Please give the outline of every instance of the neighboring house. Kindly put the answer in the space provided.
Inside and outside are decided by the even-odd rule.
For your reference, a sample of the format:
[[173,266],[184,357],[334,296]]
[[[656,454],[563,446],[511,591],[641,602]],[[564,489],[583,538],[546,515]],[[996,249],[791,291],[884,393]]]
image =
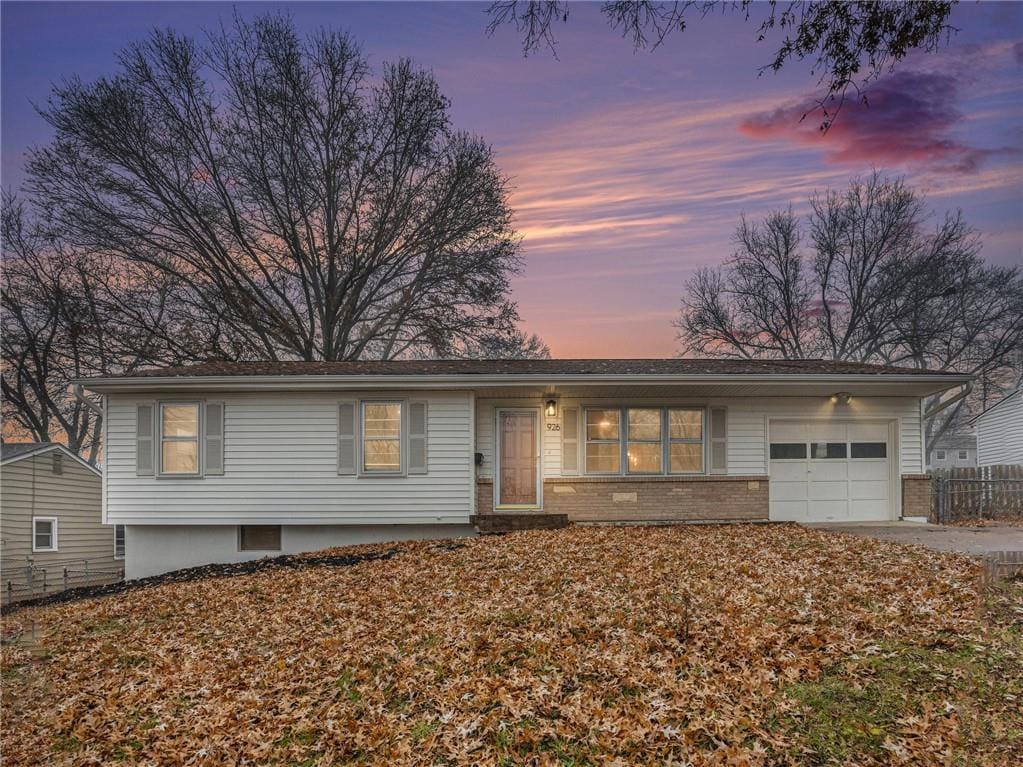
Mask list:
[[853,521],[927,515],[930,483],[924,472],[921,398],[968,383],[971,376],[831,361],[661,359],[657,360],[536,360],[212,363],[79,382],[102,397],[105,410],[105,522],[126,525],[128,578],[211,562],[240,561],[276,552],[296,552],[354,543],[473,534],[475,518],[496,513],[563,514],[575,522],[679,522],[714,520]]
[[948,434],[937,440],[929,451],[927,465],[928,469],[945,469],[977,467],[977,440],[975,436],[967,434]]
[[69,587],[117,581],[122,577],[124,552],[123,526],[119,531],[102,523],[101,472],[58,443],[4,443],[0,451],[0,583],[4,602],[32,597]]
[[1023,386],[1012,392],[971,420],[977,434],[978,466],[1023,464]]

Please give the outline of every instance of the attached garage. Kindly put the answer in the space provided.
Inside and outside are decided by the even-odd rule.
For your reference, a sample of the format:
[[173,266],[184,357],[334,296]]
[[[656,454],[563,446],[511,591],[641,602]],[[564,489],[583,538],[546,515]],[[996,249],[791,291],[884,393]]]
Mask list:
[[895,424],[890,422],[845,422],[829,420],[825,421],[771,421],[769,431],[770,518],[774,520],[813,522],[877,521],[894,519],[898,516],[896,458],[893,446],[897,444]]

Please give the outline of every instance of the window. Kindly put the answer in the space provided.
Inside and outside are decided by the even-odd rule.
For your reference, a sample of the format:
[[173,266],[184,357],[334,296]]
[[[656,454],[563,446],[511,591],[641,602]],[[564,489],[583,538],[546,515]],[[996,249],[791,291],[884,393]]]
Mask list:
[[281,525],[244,525],[239,527],[239,551],[281,551]]
[[58,535],[57,528],[58,522],[57,518],[47,517],[48,518],[34,517],[32,521],[33,543],[32,550],[35,552],[54,552],[58,551]]
[[946,451],[944,450],[936,450],[936,459],[939,460],[945,460],[946,458]]
[[402,472],[402,402],[363,402],[362,409],[363,471],[367,473],[387,473],[396,474]]
[[629,408],[627,412],[628,434],[627,456],[629,473],[661,473],[662,453],[661,424],[662,412],[660,408]]
[[51,470],[54,475],[63,475],[63,455],[58,451],[52,452],[52,459]]
[[114,525],[114,559],[124,559],[125,553],[125,525]]
[[961,460],[966,460],[967,458],[967,450],[959,450],[958,453],[958,459]]
[[703,409],[685,409],[673,408],[668,410],[669,440],[669,472],[674,473],[699,473],[703,471]]
[[587,473],[604,474],[620,474],[621,449],[620,436],[620,411],[616,409],[586,409],[586,441],[585,456]]
[[861,443],[853,442],[851,445],[851,458],[855,459],[872,458],[886,458],[886,443],[882,442],[872,443]]
[[166,475],[199,475],[199,403],[161,403],[160,408],[160,473]]
[[816,459],[845,459],[847,455],[845,443],[811,443],[811,458]]
[[773,460],[781,460],[794,459],[805,460],[807,456],[806,443],[772,443],[770,446],[770,458]]

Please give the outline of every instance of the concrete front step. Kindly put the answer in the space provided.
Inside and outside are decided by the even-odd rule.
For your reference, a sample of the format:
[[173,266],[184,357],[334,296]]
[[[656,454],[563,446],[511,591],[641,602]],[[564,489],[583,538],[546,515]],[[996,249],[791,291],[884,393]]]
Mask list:
[[520,513],[506,512],[494,512],[470,517],[470,522],[476,526],[481,534],[541,529],[558,529],[567,527],[569,523],[567,514],[560,514],[536,512],[524,512]]

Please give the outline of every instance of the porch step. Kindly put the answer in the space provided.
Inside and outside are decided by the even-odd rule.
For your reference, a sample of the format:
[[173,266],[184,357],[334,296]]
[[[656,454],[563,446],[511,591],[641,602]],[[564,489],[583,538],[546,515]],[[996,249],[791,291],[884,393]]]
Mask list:
[[485,534],[541,529],[557,529],[567,527],[569,523],[567,514],[561,514],[534,512],[530,513],[509,513],[499,512],[470,516],[470,522],[475,525],[480,533]]

